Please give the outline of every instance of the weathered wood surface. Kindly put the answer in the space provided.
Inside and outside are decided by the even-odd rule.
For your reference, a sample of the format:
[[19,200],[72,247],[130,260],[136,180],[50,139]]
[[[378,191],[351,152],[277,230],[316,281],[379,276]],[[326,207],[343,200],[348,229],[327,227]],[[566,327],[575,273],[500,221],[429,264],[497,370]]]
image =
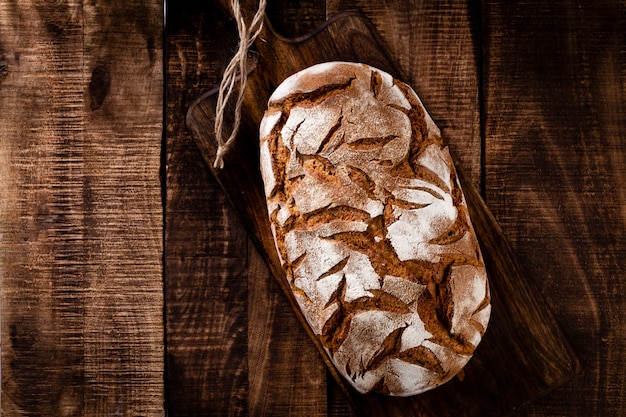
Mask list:
[[0,276],[2,280],[2,416],[81,416],[128,415],[161,416],[164,409],[162,285],[162,211],[159,173],[162,123],[162,4],[157,1],[25,2],[0,1]]
[[546,3],[537,1],[485,1],[483,32],[485,51],[484,68],[485,166],[486,200],[512,241],[519,258],[551,307],[580,357],[584,369],[576,378],[542,400],[528,407],[521,416],[626,416],[626,192],[626,25],[626,3],[617,1],[585,2],[566,0]]
[[[161,5],[153,1],[59,2],[20,2],[0,0],[0,276],[2,280],[2,403],[3,415],[161,415],[163,408],[163,369],[166,377],[170,415],[351,415],[343,396],[326,371],[237,218],[208,172],[183,125],[186,109],[197,96],[218,82],[221,66],[234,50],[234,24],[220,18],[211,2],[168,2],[184,14],[170,14],[168,68],[167,170],[165,247],[167,364],[163,366],[161,208],[158,173],[161,144]],[[362,10],[372,21],[394,60],[421,96],[470,178],[481,190],[521,262],[581,358],[582,372],[553,392],[516,411],[515,416],[621,416],[626,414],[625,237],[626,115],[626,8],[621,1],[467,1],[427,2],[384,0],[341,2],[337,0],[270,1],[267,11],[278,30],[288,36],[302,35],[333,14],[348,9]],[[457,140],[470,141],[468,149]]]

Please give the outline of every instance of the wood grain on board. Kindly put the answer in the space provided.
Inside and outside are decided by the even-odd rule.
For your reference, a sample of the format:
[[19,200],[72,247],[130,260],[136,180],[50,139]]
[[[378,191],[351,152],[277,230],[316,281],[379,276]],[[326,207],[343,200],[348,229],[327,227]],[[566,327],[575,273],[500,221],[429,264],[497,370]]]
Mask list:
[[[497,224],[469,179],[465,178],[464,188],[485,257],[492,286],[494,315],[486,336],[462,375],[444,386],[416,397],[402,398],[358,394],[329,367],[330,371],[360,415],[369,416],[396,415],[437,415],[480,416],[505,414],[549,391],[571,377],[577,369],[577,361],[553,318],[535,290],[530,286]],[[272,273],[282,287],[304,327],[310,332],[297,308],[276,255],[265,209],[265,200],[258,167],[258,125],[270,94],[279,83],[289,75],[313,64],[329,60],[345,60],[367,63],[401,77],[369,24],[360,15],[344,14],[333,18],[310,36],[291,41],[276,36],[269,27],[261,33],[262,42],[257,42],[247,88],[243,114],[244,120],[237,144],[225,158],[226,167],[213,173],[261,250],[261,254],[269,264]],[[212,132],[216,92],[212,90],[200,97],[190,108],[187,122],[208,165],[214,160],[215,144]],[[326,364],[331,365],[316,338],[312,337]],[[468,111],[466,115],[473,116],[476,112]]]
[[28,415],[134,415],[159,416],[163,414],[162,215],[159,172],[162,123],[162,3],[127,0],[99,2],[0,2],[0,276],[2,280],[2,414],[7,416]]

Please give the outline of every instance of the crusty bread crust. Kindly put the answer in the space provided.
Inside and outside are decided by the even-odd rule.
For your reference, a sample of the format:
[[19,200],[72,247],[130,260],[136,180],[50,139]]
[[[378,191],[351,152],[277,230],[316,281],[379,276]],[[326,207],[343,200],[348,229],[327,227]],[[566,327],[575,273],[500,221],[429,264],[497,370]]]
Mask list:
[[361,393],[374,392],[399,396],[413,395],[434,388],[456,375],[471,357],[488,324],[491,307],[485,267],[451,157],[436,126],[411,88],[384,72],[362,64],[335,62],[316,65],[287,78],[274,92],[260,127],[261,167],[269,213],[278,253],[297,301],[313,332],[318,336],[338,371]]

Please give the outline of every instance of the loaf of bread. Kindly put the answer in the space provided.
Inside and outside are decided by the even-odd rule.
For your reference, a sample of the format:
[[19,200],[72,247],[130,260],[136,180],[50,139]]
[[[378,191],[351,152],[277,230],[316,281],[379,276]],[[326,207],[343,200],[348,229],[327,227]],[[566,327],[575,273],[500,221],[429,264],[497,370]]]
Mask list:
[[287,78],[272,95],[260,128],[260,162],[269,215],[278,253],[299,308],[340,374],[361,393],[374,392],[398,396],[414,395],[441,385],[459,372],[468,362],[486,330],[491,308],[485,267],[453,163],[438,129],[411,88],[383,71],[358,63],[332,62],[313,66]]

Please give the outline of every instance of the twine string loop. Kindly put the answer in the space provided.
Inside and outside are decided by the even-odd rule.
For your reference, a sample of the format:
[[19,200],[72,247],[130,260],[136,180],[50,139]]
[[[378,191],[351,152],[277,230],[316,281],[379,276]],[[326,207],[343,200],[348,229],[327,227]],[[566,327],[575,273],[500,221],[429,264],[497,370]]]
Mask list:
[[[266,4],[266,0],[260,0],[258,8],[249,26],[247,26],[238,0],[231,0],[231,6],[239,34],[239,43],[237,51],[227,66],[220,84],[216,108],[215,127],[215,135],[218,146],[213,166],[220,169],[224,168],[224,157],[235,141],[241,122],[241,112],[247,80],[247,71],[248,51],[262,30]],[[231,134],[224,140],[224,114],[228,103],[236,89],[237,81],[239,81],[237,98],[234,111],[234,121]]]

